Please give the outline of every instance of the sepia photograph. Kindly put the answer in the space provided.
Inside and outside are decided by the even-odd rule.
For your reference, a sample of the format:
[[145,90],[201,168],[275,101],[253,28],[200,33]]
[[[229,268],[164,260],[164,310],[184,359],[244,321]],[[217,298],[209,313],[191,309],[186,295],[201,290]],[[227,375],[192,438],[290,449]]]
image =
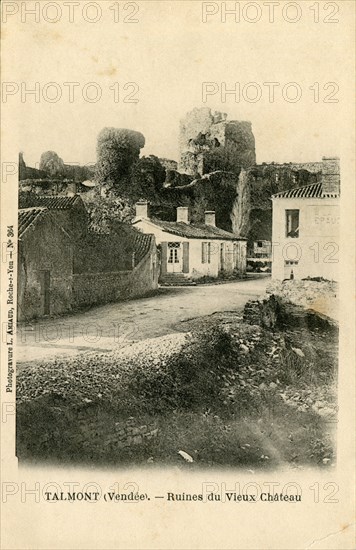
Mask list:
[[94,167],[67,165],[55,150],[42,152],[37,169],[26,165],[24,151],[19,153],[19,180],[17,316],[19,329],[17,375],[17,455],[20,461],[51,461],[159,465],[174,464],[191,468],[216,466],[267,469],[279,467],[298,468],[305,466],[332,467],[336,461],[335,432],[337,413],[340,159],[335,155],[303,163],[256,162],[256,142],[251,121],[230,120],[227,114],[204,107],[191,109],[179,122],[179,161],[140,153],[146,139],[142,133],[131,129],[105,127],[95,136],[97,157]]
[[3,549],[248,549],[350,549],[354,547],[355,383],[354,346],[354,197],[354,96],[355,3],[346,1],[211,2],[195,0],[86,1],[4,1],[1,7],[2,112],[1,213],[2,264],[1,295],[2,355],[1,385]]

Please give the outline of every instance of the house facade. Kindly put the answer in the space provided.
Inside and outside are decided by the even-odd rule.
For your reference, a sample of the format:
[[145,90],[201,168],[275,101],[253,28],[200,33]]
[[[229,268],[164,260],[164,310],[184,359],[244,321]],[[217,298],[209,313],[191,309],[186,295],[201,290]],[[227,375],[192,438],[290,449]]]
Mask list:
[[161,251],[161,257],[160,261],[161,267],[160,278],[161,282],[167,279],[172,281],[184,278],[191,279],[198,279],[205,276],[216,277],[224,273],[228,275],[234,273],[242,275],[246,272],[246,239],[238,237],[215,226],[215,211],[206,211],[204,223],[190,223],[188,207],[177,207],[177,218],[175,222],[165,221],[148,217],[148,205],[145,201],[136,204],[136,216],[132,223],[136,227],[145,233],[155,234],[156,242]]
[[340,212],[340,174],[339,157],[322,157],[322,181],[305,186],[278,193],[272,196],[273,212],[272,235],[272,277],[281,280],[293,278],[300,279],[310,277],[321,277],[331,280],[339,280],[339,234]]
[[253,246],[253,256],[256,258],[270,258],[271,254],[272,247],[271,245],[271,241],[265,240],[257,240],[259,241],[254,241]]
[[[22,322],[47,316],[64,314],[73,310],[145,295],[155,290],[158,286],[159,264],[155,237],[151,234],[144,234],[127,224],[108,234],[93,233],[88,224],[88,216],[84,205],[80,197],[35,197],[37,205],[26,208],[20,208],[18,214],[18,321]],[[31,203],[32,195],[26,202]]]
[[57,315],[70,311],[72,307],[72,280],[73,248],[70,236],[49,210],[43,207],[19,209],[18,222],[18,284],[17,317],[20,322],[52,314]]

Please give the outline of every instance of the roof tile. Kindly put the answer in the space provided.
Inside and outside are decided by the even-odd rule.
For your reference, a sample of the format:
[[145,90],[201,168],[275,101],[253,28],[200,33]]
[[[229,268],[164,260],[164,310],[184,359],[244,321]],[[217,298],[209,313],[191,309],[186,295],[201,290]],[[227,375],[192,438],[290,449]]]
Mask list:
[[154,224],[160,227],[163,231],[180,236],[188,238],[210,239],[233,240],[246,240],[220,228],[204,224],[187,224],[183,222],[170,222],[153,218],[149,220]]
[[332,198],[336,198],[340,195],[336,193],[323,193],[322,183],[318,182],[304,186],[295,188],[277,193],[271,196],[274,198]]
[[18,213],[18,238],[21,239],[25,232],[39,220],[39,218],[46,214],[49,211],[43,207],[36,207],[32,208],[20,209]]
[[[75,204],[78,199],[81,200],[78,194],[71,197],[63,196],[45,196],[35,195],[30,197],[30,199],[26,198],[26,205],[30,204],[31,207],[45,207],[50,210],[66,210],[71,208]],[[20,208],[21,206],[21,196],[20,198]]]

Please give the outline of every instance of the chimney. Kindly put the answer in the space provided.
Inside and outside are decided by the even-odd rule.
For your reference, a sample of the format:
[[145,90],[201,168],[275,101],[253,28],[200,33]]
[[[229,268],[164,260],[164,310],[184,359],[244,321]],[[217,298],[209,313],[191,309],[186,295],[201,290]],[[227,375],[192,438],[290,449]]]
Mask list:
[[77,187],[76,182],[69,182],[67,186],[67,195],[68,197],[72,197],[76,195],[77,191]]
[[136,217],[139,218],[148,218],[148,205],[147,201],[139,201],[141,202],[137,202],[135,206],[136,210]]
[[184,207],[177,207],[177,222],[180,222],[188,224],[189,222],[189,207]]
[[322,157],[322,192],[323,196],[339,194],[340,194],[340,161],[339,157]]
[[205,211],[205,225],[216,226],[215,217],[215,211]]

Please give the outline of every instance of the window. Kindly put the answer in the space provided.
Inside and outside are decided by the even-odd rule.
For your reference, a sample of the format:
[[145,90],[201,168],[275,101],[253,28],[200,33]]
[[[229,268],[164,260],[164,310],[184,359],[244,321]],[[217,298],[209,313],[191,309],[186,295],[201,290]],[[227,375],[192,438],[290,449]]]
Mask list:
[[224,270],[225,264],[225,243],[221,243],[220,246],[220,269],[223,270]]
[[298,238],[299,236],[299,210],[286,210],[286,236],[289,237],[294,238]]
[[257,247],[260,248],[264,247],[263,246],[263,242],[262,241],[258,241],[257,243]]
[[203,242],[202,245],[202,263],[211,263],[211,243],[209,242]]
[[238,245],[235,241],[235,243],[233,243],[233,266],[236,267],[238,266]]
[[170,264],[179,263],[179,255],[180,243],[176,242],[169,242],[168,245],[168,253],[169,251],[168,259],[168,263]]
[[289,266],[298,265],[299,263],[299,261],[295,260],[285,260],[285,266]]

